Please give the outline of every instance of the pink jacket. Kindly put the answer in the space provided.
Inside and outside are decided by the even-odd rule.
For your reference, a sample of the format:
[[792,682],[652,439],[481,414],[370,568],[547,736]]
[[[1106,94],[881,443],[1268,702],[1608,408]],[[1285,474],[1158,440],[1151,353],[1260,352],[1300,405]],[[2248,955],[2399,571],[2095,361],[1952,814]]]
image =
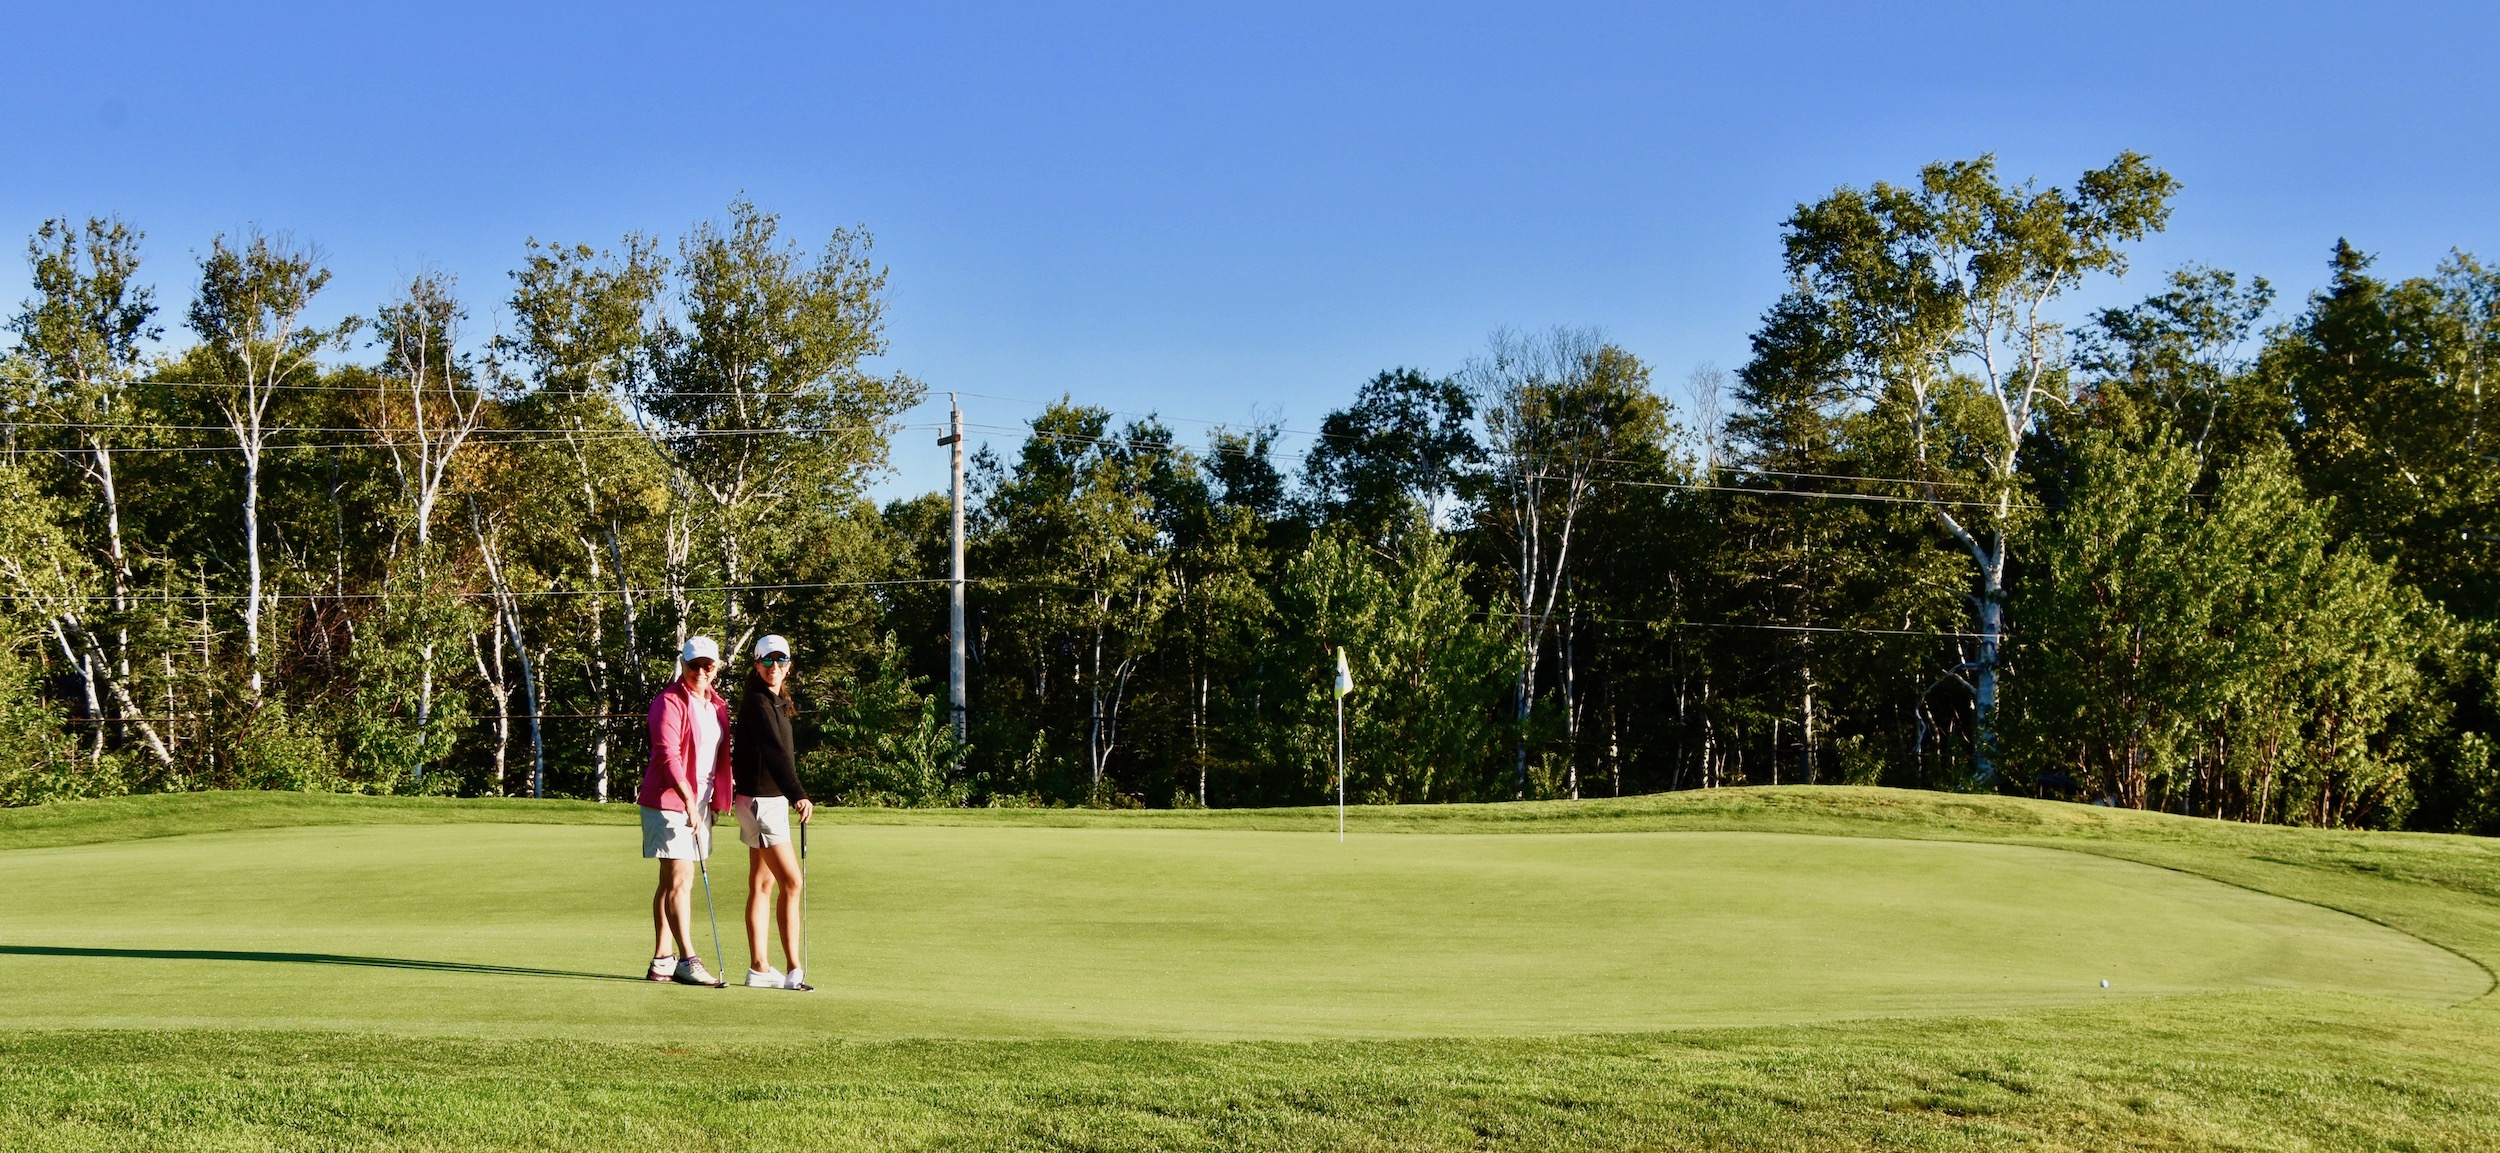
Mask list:
[[[695,728],[690,719],[695,702],[682,682],[674,682],[656,696],[647,716],[652,757],[637,789],[637,802],[640,806],[680,812],[686,807],[676,787],[683,786],[686,795],[699,795],[701,791],[693,777],[696,761]],[[716,710],[720,734],[714,765],[711,805],[715,812],[726,812],[731,806],[733,792],[730,707],[722,697],[707,691],[708,705]]]

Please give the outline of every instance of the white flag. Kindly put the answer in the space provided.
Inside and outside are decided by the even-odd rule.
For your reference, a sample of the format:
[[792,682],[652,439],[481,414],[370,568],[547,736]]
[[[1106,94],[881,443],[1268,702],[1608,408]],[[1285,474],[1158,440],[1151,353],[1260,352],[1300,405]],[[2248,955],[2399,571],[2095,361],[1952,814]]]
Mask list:
[[1352,692],[1353,684],[1345,649],[1341,646],[1337,651],[1337,667],[1334,689],[1335,696],[1342,697]]

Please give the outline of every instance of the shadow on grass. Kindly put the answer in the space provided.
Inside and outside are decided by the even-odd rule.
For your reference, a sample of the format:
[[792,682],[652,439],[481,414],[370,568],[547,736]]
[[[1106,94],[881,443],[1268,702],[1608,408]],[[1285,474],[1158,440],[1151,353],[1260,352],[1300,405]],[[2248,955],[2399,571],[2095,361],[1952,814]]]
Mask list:
[[229,961],[332,965],[486,975],[547,977],[569,979],[640,982],[640,978],[600,973],[416,959],[319,953],[202,949],[163,949],[51,946],[0,944],[0,956],[17,956]]

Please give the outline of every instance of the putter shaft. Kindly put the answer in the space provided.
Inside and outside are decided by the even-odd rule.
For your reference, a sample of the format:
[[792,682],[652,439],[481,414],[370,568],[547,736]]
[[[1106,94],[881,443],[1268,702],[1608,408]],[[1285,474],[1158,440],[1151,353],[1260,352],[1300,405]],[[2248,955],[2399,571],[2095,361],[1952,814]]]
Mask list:
[[701,855],[698,859],[698,869],[704,891],[707,913],[715,948],[715,957],[725,965],[726,959],[721,947],[713,899],[708,879],[708,853],[710,845],[709,831],[702,827],[701,818],[696,818]]

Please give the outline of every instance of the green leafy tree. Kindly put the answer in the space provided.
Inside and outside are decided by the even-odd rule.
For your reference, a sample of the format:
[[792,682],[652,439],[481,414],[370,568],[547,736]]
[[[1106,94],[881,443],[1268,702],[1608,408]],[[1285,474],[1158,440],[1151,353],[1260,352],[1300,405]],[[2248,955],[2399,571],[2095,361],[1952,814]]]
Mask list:
[[1433,379],[1414,369],[1402,367],[1380,373],[1362,385],[1353,404],[1323,417],[1318,437],[1305,458],[1303,483],[1318,520],[1351,527],[1377,543],[1415,521],[1411,510],[1423,510],[1426,523],[1438,524],[1468,472],[1482,463],[1484,452],[1471,430],[1477,405],[1466,386],[1456,379]]
[[1468,567],[1456,559],[1454,540],[1419,522],[1398,533],[1398,553],[1387,557],[1349,532],[1324,534],[1284,568],[1275,599],[1282,624],[1277,693],[1288,702],[1278,750],[1300,777],[1307,797],[1324,791],[1335,774],[1332,685],[1337,650],[1348,654],[1355,687],[1346,700],[1348,796],[1368,804],[1481,799],[1503,795],[1498,751],[1504,727],[1497,714],[1514,655],[1507,628],[1482,613],[1466,589]]
[[[22,650],[54,647],[67,667],[79,668],[81,656],[93,651],[81,623],[100,590],[94,563],[63,525],[69,518],[62,502],[41,492],[22,464],[0,461],[0,577],[7,594],[0,613],[8,634],[0,656],[0,754],[15,751],[27,760],[0,765],[0,793],[15,792],[25,804],[56,796],[85,796],[116,791],[103,783],[114,775],[98,744],[76,770],[62,760],[72,744],[60,734],[61,712],[33,698]],[[100,722],[101,715],[90,713],[89,722]]]
[[[977,529],[979,571],[991,575],[983,604],[983,663],[992,672],[983,694],[990,711],[1021,711],[1025,725],[1067,724],[1083,737],[1070,743],[1084,759],[1083,797],[1109,803],[1119,786],[1110,771],[1122,745],[1135,677],[1154,651],[1174,599],[1168,542],[1158,523],[1156,472],[1176,450],[1166,429],[1141,421],[1112,436],[1109,412],[1062,402],[1038,415],[1011,474],[988,482]],[[1026,742],[1012,737],[992,747],[1013,748]]]
[[531,242],[508,303],[515,330],[494,341],[495,371],[513,378],[501,416],[515,433],[503,471],[547,482],[515,496],[549,505],[544,523],[565,557],[554,566],[567,592],[564,619],[549,631],[571,638],[580,669],[582,696],[593,708],[587,739],[591,794],[603,802],[611,796],[618,750],[631,750],[640,740],[639,712],[669,670],[659,646],[644,641],[682,627],[682,616],[663,623],[646,588],[668,571],[675,526],[667,462],[638,430],[624,405],[627,391],[643,370],[643,323],[666,289],[666,263],[647,238],[629,235],[617,251]]
[[26,806],[54,801],[119,794],[126,786],[113,759],[95,760],[80,755],[75,743],[63,732],[66,720],[62,708],[41,698],[34,673],[14,645],[0,648],[0,806]]
[[2462,617],[2500,621],[2500,568],[2494,546],[2500,539],[2500,438],[2492,412],[2495,381],[2500,381],[2500,275],[2463,254],[2453,255],[2433,276],[2389,283],[2366,273],[2372,259],[2340,241],[2334,253],[2329,284],[2268,353],[2269,368],[2284,380],[2299,412],[2295,445],[2310,490],[2336,498],[2339,529],[2385,543],[2405,577]]
[[822,743],[802,756],[801,766],[809,792],[847,804],[881,807],[957,807],[968,801],[972,787],[954,771],[971,750],[957,742],[940,701],[926,690],[927,680],[910,675],[907,655],[892,633],[887,633],[863,668],[828,694],[833,700],[821,725]]
[[2414,710],[2416,791],[2425,827],[2498,827],[2486,817],[2500,765],[2491,758],[2500,723],[2500,439],[2492,428],[2493,370],[2500,361],[2500,275],[2465,253],[2453,254],[2428,276],[2392,280],[2370,275],[2371,258],[2340,241],[2331,257],[2329,282],[2269,344],[2259,366],[2268,383],[2287,392],[2297,414],[2292,439],[2308,491],[2333,498],[2335,530],[2393,562],[2401,577],[2445,608],[2459,622],[2450,642],[2425,654],[2427,682]]
[[2332,542],[2327,507],[2304,496],[2285,449],[2258,450],[2225,470],[2209,500],[2196,499],[2200,465],[2193,443],[2163,429],[2149,444],[2133,445],[2096,431],[2078,447],[2070,505],[2043,529],[2035,574],[2023,592],[2029,624],[2018,668],[2031,698],[2019,726],[2039,763],[2072,766],[2118,803],[2256,820],[2288,817],[2318,824],[2384,823],[2402,816],[2409,802],[2395,721],[2421,680],[2416,661],[2438,627],[2431,610],[2361,549]]
[[2168,274],[2168,289],[2130,307],[2103,309],[2079,335],[2077,366],[2086,376],[2079,407],[2085,421],[2136,441],[2149,440],[2159,428],[2178,429],[2202,462],[2231,461],[2250,450],[2281,443],[2291,429],[2291,401],[2285,390],[2255,372],[2249,342],[2275,294],[2263,277],[2242,285],[2235,273],[2192,265]]
[[1165,453],[1155,499],[1169,546],[1169,606],[1165,613],[1161,694],[1174,705],[1186,742],[1168,742],[1176,795],[1202,806],[1210,803],[1212,778],[1218,761],[1237,771],[1241,762],[1228,753],[1223,727],[1255,727],[1259,703],[1252,684],[1275,628],[1272,603],[1274,515],[1283,510],[1283,479],[1269,460],[1275,430],[1261,427],[1244,433],[1221,428],[1214,433],[1203,474],[1190,454]]

